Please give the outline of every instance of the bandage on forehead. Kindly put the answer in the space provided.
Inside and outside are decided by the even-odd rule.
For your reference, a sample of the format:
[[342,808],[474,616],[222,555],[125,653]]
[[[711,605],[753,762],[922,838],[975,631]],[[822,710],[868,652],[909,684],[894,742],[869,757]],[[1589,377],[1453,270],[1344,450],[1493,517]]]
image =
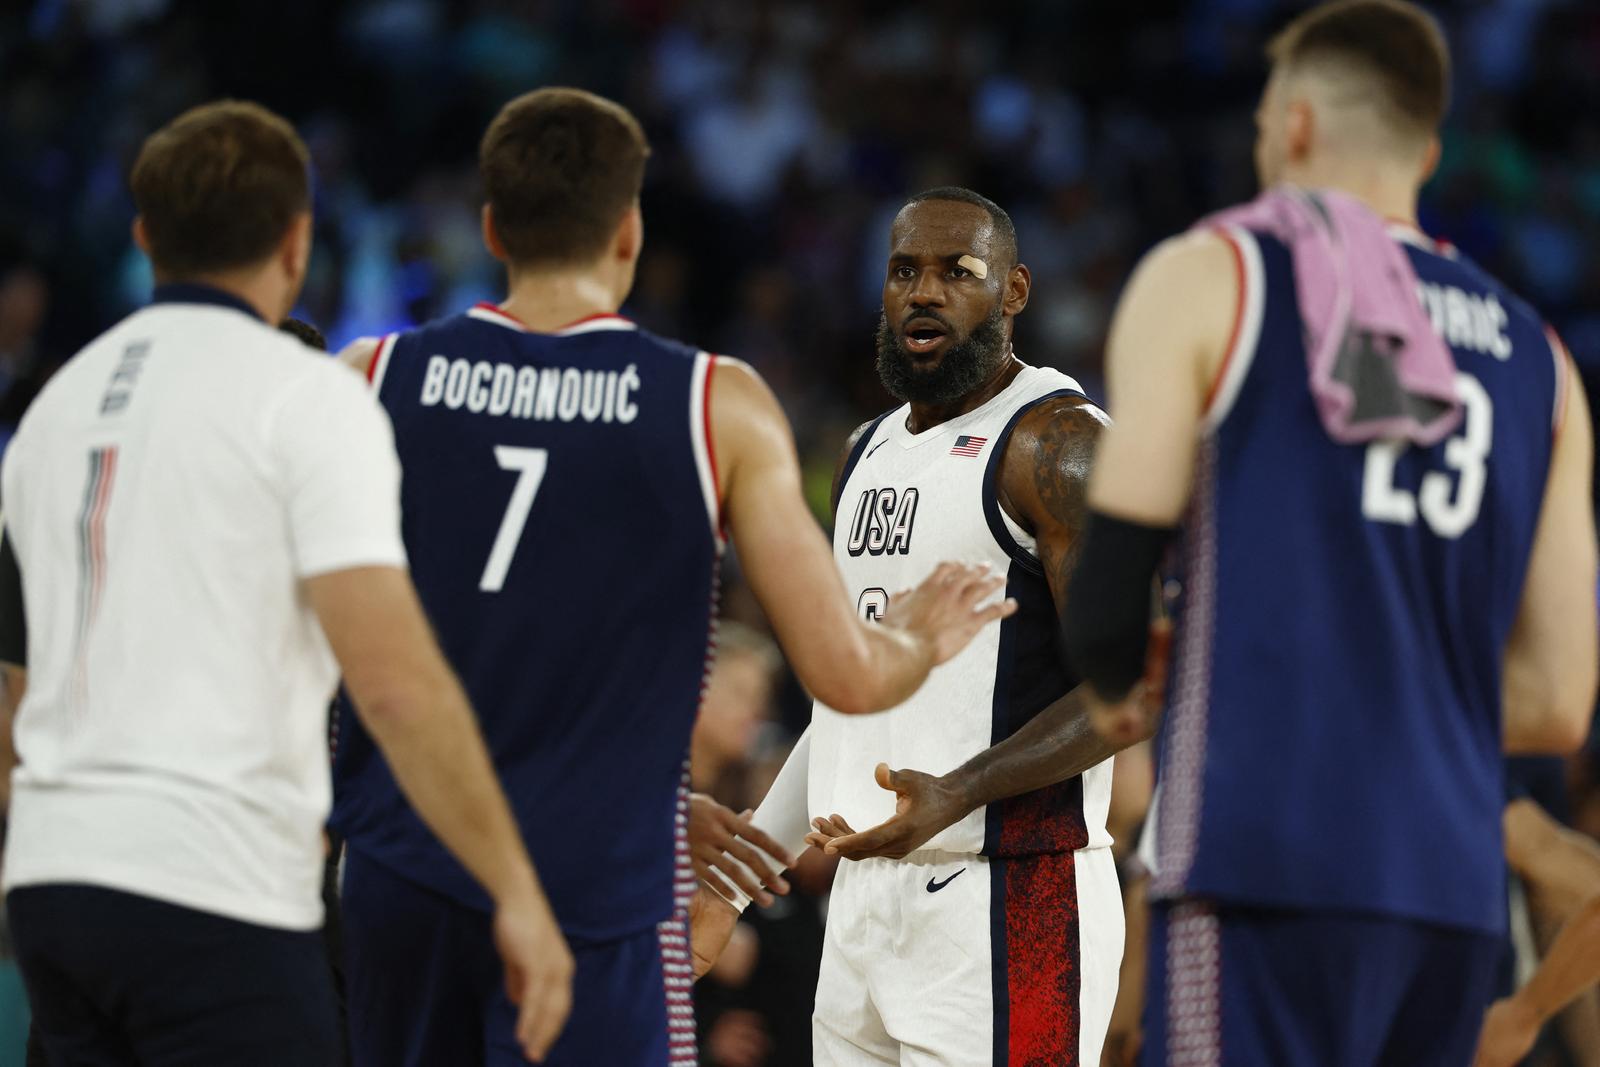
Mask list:
[[970,254],[963,254],[957,261],[957,265],[966,269],[979,279],[986,279],[989,271],[986,262]]

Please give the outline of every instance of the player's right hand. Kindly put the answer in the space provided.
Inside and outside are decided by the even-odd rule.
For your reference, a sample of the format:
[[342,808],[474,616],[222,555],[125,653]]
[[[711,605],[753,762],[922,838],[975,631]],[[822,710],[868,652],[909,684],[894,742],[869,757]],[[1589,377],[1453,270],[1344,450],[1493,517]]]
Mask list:
[[573,957],[546,901],[540,895],[530,894],[497,906],[493,927],[495,944],[504,964],[507,995],[517,1007],[516,1036],[523,1051],[530,1060],[540,1063],[562,1031],[572,1004]]
[[1006,585],[1005,576],[994,574],[988,564],[974,565],[946,562],[941,564],[916,588],[892,596],[882,623],[903,629],[928,641],[932,647],[935,665],[942,664],[955,656],[988,624],[1016,613],[1017,601],[1007,598],[980,607]]

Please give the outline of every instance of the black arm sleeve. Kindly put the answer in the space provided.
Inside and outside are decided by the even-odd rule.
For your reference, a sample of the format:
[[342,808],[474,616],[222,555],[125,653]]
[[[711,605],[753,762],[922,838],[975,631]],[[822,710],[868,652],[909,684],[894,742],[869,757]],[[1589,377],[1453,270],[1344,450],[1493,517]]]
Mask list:
[[1071,580],[1071,592],[1061,622],[1070,665],[1101,699],[1114,702],[1122,699],[1143,674],[1151,620],[1152,580],[1174,529],[1150,527],[1091,511],[1083,546]]
[[0,662],[18,666],[26,666],[27,642],[27,629],[24,615],[22,587],[20,572],[9,532],[0,527]]

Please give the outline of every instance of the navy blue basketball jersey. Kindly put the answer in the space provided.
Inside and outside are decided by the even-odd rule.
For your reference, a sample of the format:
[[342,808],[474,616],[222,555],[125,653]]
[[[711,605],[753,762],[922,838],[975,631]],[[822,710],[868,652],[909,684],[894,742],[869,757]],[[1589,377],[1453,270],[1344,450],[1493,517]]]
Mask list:
[[[393,423],[402,468],[403,531],[415,584],[443,648],[472,698],[487,744],[556,915],[569,937],[592,942],[624,936],[668,918],[682,883],[686,753],[705,678],[721,541],[707,405],[714,358],[652,335],[617,316],[599,316],[551,334],[534,333],[492,305],[383,339],[373,366],[374,386]],[[408,879],[471,905],[488,907],[486,896],[411,810],[372,741],[345,707],[335,769],[334,825],[356,849]]]
[[1388,441],[1360,447],[1336,443],[1323,428],[1311,395],[1290,251],[1270,236],[1229,227],[1221,232],[1233,246],[1242,282],[1238,327],[1207,412],[1190,512],[1185,522],[1169,708],[1162,736],[1156,892],[1282,907],[1375,913],[1496,933],[1503,928],[1501,697],[1503,655],[1518,608],[1547,478],[1564,379],[1561,347],[1533,310],[1468,260],[1412,231],[1395,228],[1418,274],[1421,300],[1454,356],[1465,417],[1451,437],[1429,449]]

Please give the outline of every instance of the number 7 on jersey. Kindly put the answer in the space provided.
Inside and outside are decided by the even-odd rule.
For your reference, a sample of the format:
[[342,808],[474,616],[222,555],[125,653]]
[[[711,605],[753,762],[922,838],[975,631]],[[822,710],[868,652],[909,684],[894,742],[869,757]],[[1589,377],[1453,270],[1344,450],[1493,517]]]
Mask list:
[[501,469],[518,471],[519,475],[480,580],[480,592],[497,592],[501,590],[527,520],[528,515],[547,468],[548,450],[509,446],[496,446],[494,450],[497,462]]

